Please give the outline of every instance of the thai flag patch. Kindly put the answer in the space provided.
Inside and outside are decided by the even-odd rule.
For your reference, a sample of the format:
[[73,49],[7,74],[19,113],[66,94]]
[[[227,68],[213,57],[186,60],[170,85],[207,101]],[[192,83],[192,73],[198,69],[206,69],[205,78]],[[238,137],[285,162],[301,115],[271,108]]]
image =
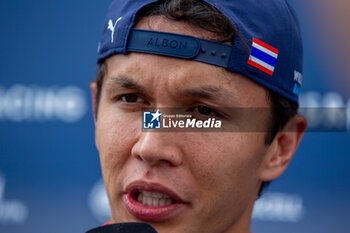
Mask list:
[[253,43],[251,53],[248,62],[248,64],[272,76],[274,71],[279,51],[275,48],[255,38],[253,38]]

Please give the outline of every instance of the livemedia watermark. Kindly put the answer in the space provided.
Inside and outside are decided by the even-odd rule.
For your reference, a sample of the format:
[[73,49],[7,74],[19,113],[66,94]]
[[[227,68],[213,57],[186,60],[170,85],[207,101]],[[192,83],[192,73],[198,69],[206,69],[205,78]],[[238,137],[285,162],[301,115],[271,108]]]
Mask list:
[[[168,108],[146,109],[142,110],[142,130],[148,132],[237,132],[267,132],[273,130],[271,126],[273,125],[275,121],[279,121],[283,112],[289,112],[289,109],[283,108],[274,109],[270,108],[215,108],[203,107],[201,108],[193,108],[189,109],[181,108]],[[297,113],[305,116],[308,121],[308,132],[347,132],[347,108],[300,108]]]

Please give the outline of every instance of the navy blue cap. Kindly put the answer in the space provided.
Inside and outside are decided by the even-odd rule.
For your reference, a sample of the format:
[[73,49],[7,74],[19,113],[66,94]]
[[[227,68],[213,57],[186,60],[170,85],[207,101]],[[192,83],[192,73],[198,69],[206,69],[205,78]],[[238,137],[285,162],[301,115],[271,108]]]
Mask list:
[[[302,81],[302,43],[300,29],[294,10],[285,0],[236,0],[232,1],[226,0],[204,0],[220,11],[233,23],[241,37],[235,36],[233,46],[226,44],[185,35],[171,33],[137,29],[133,28],[138,12],[146,6],[157,1],[153,0],[114,0],[108,10],[105,25],[99,45],[98,54],[98,62],[103,60],[115,54],[127,54],[131,52],[148,53],[194,60],[222,67],[233,72],[239,73],[251,79],[267,88],[280,94],[290,100],[297,103]],[[248,45],[249,51],[245,49]]]

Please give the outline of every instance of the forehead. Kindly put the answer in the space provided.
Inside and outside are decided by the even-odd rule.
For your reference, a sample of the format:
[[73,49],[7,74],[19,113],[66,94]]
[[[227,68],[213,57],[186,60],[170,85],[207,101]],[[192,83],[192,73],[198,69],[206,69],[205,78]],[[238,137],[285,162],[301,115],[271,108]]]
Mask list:
[[[195,61],[157,55],[138,53],[131,53],[128,55],[115,55],[107,60],[108,71],[106,79],[107,83],[113,84],[112,81],[119,77],[126,78],[139,85],[153,92],[157,90],[172,92],[187,89],[202,87],[209,89],[215,94],[222,95],[227,98],[232,98],[237,103],[242,103],[242,105],[261,106],[267,106],[266,99],[266,89],[247,78],[239,74],[233,73],[223,68]],[[215,39],[215,35],[201,29],[193,27],[186,22],[170,20],[162,16],[143,17],[134,27],[141,29],[169,32],[183,34],[208,39]],[[222,90],[220,92],[214,90]]]

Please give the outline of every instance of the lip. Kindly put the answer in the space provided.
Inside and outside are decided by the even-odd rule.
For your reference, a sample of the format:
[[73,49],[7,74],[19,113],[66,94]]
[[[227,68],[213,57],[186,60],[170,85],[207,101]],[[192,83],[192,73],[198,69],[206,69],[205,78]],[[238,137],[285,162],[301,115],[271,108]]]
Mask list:
[[[179,197],[180,196],[170,189],[160,184],[156,183],[150,183],[143,181],[136,181],[131,183],[126,187],[123,199],[126,208],[129,212],[131,214],[137,218],[148,221],[162,221],[173,217],[178,214],[185,209],[187,203]],[[150,192],[155,192],[167,195],[176,201],[176,202],[170,205],[162,206],[151,206],[145,205],[139,202],[135,198],[135,192],[138,190],[142,190]]]

